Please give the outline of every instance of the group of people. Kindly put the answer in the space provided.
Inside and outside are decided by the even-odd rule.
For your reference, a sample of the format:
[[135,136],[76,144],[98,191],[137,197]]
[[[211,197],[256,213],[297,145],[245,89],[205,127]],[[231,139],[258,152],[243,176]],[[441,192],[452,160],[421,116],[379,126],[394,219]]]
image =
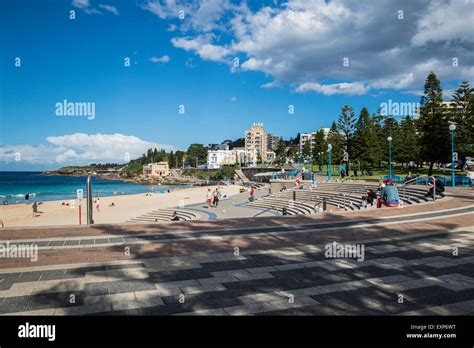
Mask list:
[[367,188],[366,195],[362,197],[362,201],[361,204],[365,209],[368,205],[373,206],[376,204],[377,208],[381,208],[382,206],[391,207],[398,207],[400,203],[399,193],[397,187],[392,179],[390,178],[384,181],[380,180],[376,193],[373,189]]
[[209,208],[213,207],[216,208],[218,207],[219,201],[221,199],[222,195],[221,191],[219,186],[213,191],[210,190],[212,189],[208,189],[206,196],[206,199],[208,207]]

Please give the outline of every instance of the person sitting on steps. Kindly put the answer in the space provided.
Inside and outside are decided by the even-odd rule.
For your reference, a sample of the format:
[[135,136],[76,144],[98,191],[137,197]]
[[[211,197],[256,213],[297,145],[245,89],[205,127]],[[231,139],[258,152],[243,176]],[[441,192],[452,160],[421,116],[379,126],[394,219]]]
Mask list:
[[435,194],[440,196],[444,196],[445,187],[444,186],[440,180],[435,177],[434,176],[435,185],[432,185],[434,184],[430,182],[428,185],[429,188],[427,194],[424,196],[429,197],[433,197],[433,190],[434,186],[436,190]]
[[377,208],[381,208],[382,206],[383,205],[387,207],[397,207],[400,203],[400,201],[397,187],[395,185],[392,179],[387,179],[385,183],[386,183],[385,187],[382,188],[380,192],[380,197],[377,202]]

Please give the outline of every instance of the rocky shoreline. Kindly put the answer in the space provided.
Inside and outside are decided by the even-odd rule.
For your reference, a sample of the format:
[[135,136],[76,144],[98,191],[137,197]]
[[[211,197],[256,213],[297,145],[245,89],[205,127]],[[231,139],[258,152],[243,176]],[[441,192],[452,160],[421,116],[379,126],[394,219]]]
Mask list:
[[105,180],[118,180],[130,183],[141,184],[150,184],[154,185],[158,184],[167,185],[181,185],[196,184],[196,180],[191,180],[183,179],[179,180],[175,178],[171,177],[144,177],[143,175],[131,176],[125,176],[121,175],[121,172],[111,172],[99,173],[95,171],[75,169],[76,170],[66,169],[60,169],[56,170],[43,171],[42,175],[47,176],[68,176],[79,177],[86,176],[90,174],[97,178]]

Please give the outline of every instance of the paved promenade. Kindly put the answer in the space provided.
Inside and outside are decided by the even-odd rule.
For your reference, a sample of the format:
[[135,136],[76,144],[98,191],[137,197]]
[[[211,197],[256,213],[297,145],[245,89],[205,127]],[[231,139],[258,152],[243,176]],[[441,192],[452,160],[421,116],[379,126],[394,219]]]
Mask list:
[[[474,200],[471,194],[462,193],[456,196],[452,195],[438,202],[419,204],[401,209],[380,209],[347,213],[343,212],[282,217],[263,217],[255,219],[231,219],[212,221],[195,221],[158,225],[146,225],[42,228],[0,230],[0,244],[35,244],[39,248],[37,261],[17,258],[0,258],[0,314],[7,315],[313,315],[416,315],[423,314],[474,315]],[[327,258],[325,246],[334,242],[364,247],[363,258]]]

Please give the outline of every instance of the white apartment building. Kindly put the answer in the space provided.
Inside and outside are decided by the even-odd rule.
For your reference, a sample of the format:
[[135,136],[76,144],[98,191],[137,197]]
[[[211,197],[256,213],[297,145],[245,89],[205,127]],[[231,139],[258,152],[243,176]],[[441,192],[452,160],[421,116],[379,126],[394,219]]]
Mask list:
[[245,147],[240,147],[242,148],[235,147],[237,148],[233,148],[232,151],[234,153],[236,161],[236,163],[240,165],[250,163],[252,158],[252,154],[245,149]]
[[222,149],[212,150],[208,150],[207,167],[209,169],[219,169],[225,165],[232,165],[236,163],[236,157],[234,152],[229,149],[228,144]]
[[[300,141],[299,145],[300,153],[302,155],[305,144],[309,141],[310,143],[311,151],[313,151],[314,145],[314,138],[316,134],[319,131],[315,131],[311,133],[304,133],[300,134]],[[330,129],[331,128],[320,128],[320,130],[323,130],[326,138],[328,136]]]

